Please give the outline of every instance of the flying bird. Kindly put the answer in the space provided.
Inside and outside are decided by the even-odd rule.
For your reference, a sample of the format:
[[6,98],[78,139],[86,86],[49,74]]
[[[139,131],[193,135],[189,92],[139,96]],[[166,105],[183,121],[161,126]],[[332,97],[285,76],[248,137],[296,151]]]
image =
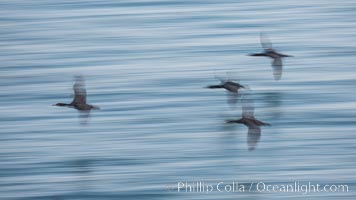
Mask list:
[[75,79],[75,83],[73,86],[74,94],[74,98],[72,102],[68,104],[66,103],[59,103],[52,105],[54,106],[67,107],[76,109],[80,111],[89,111],[93,109],[96,110],[101,108],[98,107],[93,105],[87,104],[87,95],[85,87],[85,82],[83,77],[81,76],[76,76]]
[[259,53],[249,54],[249,56],[260,56],[269,57],[273,59],[272,62],[273,71],[274,79],[276,80],[280,80],[282,75],[282,66],[283,66],[282,62],[282,58],[285,57],[292,57],[294,56],[282,54],[275,51],[272,46],[272,42],[269,39],[266,34],[260,33],[260,41],[264,51],[263,53]]
[[247,138],[248,150],[251,150],[250,151],[255,149],[260,139],[261,135],[261,130],[260,126],[270,126],[270,124],[257,120],[254,116],[254,106],[253,99],[252,99],[247,96],[250,96],[245,94],[243,95],[242,104],[242,118],[235,120],[227,120],[226,123],[238,123],[246,125],[248,128],[248,134]]
[[245,88],[244,86],[238,83],[234,82],[230,80],[224,80],[220,79],[221,83],[217,85],[212,85],[205,87],[207,88],[214,89],[223,88],[227,90],[228,92],[228,103],[231,105],[236,104],[237,100],[239,96],[239,91],[241,88]]

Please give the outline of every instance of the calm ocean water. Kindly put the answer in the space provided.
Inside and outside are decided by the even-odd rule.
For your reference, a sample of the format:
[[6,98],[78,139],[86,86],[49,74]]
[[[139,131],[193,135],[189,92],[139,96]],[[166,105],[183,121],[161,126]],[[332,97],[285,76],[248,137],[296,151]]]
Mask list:
[[[270,1],[210,0],[179,1],[175,0],[92,0],[28,1],[0,1],[0,199],[314,199],[354,199],[356,195],[356,90],[356,2],[352,0],[328,2],[320,0],[312,1],[274,0]],[[262,135],[254,151],[248,151],[246,126],[241,125],[227,125],[223,121],[241,117],[241,107],[231,108],[226,102],[225,90],[206,90],[205,86],[218,83],[214,76],[235,78],[252,89],[255,106],[255,114],[258,119],[273,124],[262,128]],[[100,106],[101,110],[91,112],[88,119],[73,109],[55,107],[51,104],[71,101],[74,77],[77,73],[85,76],[89,103]],[[285,59],[282,80],[276,82],[272,77],[271,59],[245,56],[262,51],[259,41],[259,32],[267,33],[278,51],[295,56]],[[290,184],[348,185],[348,191],[290,192],[270,192],[257,187],[259,182],[279,186]],[[215,188],[213,192],[188,191],[181,185],[198,183]],[[246,190],[238,192],[226,191],[222,185],[240,183]]]

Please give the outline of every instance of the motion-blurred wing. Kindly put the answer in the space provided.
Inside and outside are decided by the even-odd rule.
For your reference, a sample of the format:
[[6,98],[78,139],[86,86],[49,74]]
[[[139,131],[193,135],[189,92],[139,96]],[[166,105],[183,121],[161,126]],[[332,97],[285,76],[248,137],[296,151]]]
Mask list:
[[77,76],[75,82],[74,87],[73,85],[74,94],[74,98],[72,104],[86,104],[86,95],[85,82],[83,77],[81,76]]
[[219,80],[222,84],[223,83],[226,82],[226,78],[225,78],[215,75],[215,77],[214,75],[215,79]]
[[262,46],[265,50],[270,49],[274,48],[272,47],[272,43],[267,35],[268,34],[262,33],[260,33],[260,41]]
[[275,80],[280,80],[282,75],[282,60],[279,56],[278,58],[274,58],[272,62],[273,71],[273,75]]
[[231,92],[227,91],[227,102],[230,106],[231,108],[235,108],[236,104],[238,100],[239,94],[234,92]]
[[228,81],[232,81],[235,82],[240,83],[240,78],[238,78],[240,74],[237,72],[232,71],[228,71],[227,73],[226,71],[226,76]]
[[254,118],[254,102],[251,95],[249,90],[245,90],[243,91],[242,100],[242,116],[245,117],[250,118]]
[[259,127],[255,127],[253,128],[249,128],[248,131],[247,142],[248,146],[248,150],[251,151],[255,149],[257,145],[258,141],[259,142],[261,135],[261,129]]
[[90,110],[80,110],[79,115],[80,116],[78,116],[80,120],[80,124],[83,125],[87,125],[90,118]]

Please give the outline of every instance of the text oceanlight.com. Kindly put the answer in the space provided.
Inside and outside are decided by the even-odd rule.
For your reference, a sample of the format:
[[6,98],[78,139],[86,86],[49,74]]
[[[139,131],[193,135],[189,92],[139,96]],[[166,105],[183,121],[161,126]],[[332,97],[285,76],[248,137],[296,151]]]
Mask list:
[[214,183],[208,183],[203,181],[189,182],[179,182],[174,185],[167,185],[167,190],[176,191],[182,193],[200,193],[223,192],[241,192],[239,193],[248,192],[273,193],[298,193],[305,194],[323,192],[337,193],[338,192],[348,192],[350,187],[346,184],[322,184],[310,182],[301,182],[297,181],[289,183],[269,183],[260,181],[260,182],[245,183],[233,182],[228,182],[222,181]]

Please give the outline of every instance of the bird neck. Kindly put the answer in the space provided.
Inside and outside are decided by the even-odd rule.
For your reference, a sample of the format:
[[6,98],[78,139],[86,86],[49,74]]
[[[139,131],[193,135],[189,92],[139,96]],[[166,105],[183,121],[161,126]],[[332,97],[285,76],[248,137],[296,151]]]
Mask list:
[[62,103],[59,103],[55,104],[55,106],[65,107],[69,107],[72,105],[70,104]]

